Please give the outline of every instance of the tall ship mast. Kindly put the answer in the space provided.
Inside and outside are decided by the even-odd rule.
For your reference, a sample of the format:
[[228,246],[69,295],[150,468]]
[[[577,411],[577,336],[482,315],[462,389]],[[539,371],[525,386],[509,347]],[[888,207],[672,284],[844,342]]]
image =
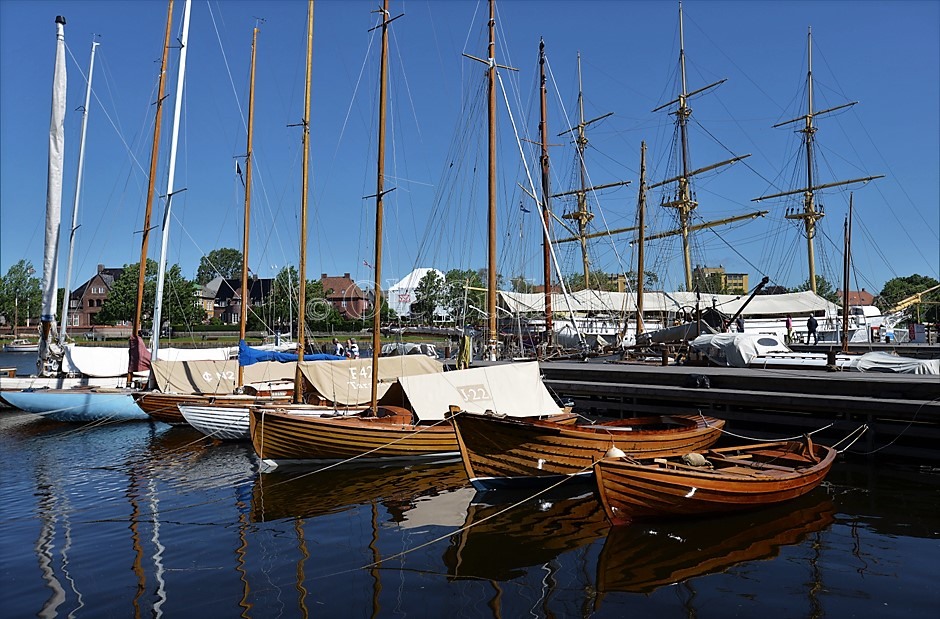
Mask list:
[[815,294],[817,290],[814,243],[817,222],[825,216],[822,205],[817,204],[815,193],[819,190],[861,182],[865,183],[884,176],[879,175],[820,184],[816,184],[815,170],[816,166],[814,155],[814,142],[817,129],[813,122],[813,118],[854,106],[858,101],[846,103],[820,111],[814,111],[812,64],[812,31],[809,27],[807,39],[807,57],[808,61],[807,80],[807,111],[805,115],[773,125],[774,129],[802,121],[803,126],[799,131],[802,135],[802,139],[805,152],[805,187],[763,196],[751,200],[757,202],[764,200],[798,194],[803,194],[803,210],[786,213],[785,218],[793,220],[802,220],[804,225],[804,234],[807,240],[808,278],[810,289]]

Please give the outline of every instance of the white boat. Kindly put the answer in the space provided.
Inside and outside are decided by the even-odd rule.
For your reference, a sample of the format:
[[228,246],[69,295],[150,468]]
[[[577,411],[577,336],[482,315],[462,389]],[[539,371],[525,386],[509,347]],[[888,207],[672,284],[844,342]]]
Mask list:
[[38,352],[39,347],[38,343],[32,342],[24,338],[17,338],[4,346],[4,352],[34,353]]

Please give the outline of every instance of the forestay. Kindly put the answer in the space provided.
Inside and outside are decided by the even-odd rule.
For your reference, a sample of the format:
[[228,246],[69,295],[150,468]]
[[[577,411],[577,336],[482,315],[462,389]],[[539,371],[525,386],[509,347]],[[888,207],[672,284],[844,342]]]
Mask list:
[[[562,412],[543,383],[537,362],[498,365],[454,371],[431,375],[403,376],[398,382],[416,415],[423,421],[444,419],[451,406],[458,406],[464,411],[482,413],[489,411],[515,417],[528,417],[558,414]],[[390,400],[402,394],[388,394]]]
[[[304,363],[300,365],[303,374],[313,387],[318,392],[327,400],[342,406],[359,406],[369,404],[371,397],[371,387],[372,359],[350,359],[341,361],[325,361]],[[378,397],[381,398],[388,390],[395,379],[408,376],[433,374],[437,375],[443,373],[443,366],[441,362],[423,355],[407,355],[379,359],[378,370]]]

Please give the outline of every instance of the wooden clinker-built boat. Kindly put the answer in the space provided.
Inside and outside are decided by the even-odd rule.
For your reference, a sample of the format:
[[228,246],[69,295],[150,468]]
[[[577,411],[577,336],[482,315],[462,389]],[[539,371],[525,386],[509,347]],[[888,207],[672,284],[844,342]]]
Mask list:
[[263,407],[253,408],[250,413],[250,434],[255,451],[267,467],[297,461],[328,463],[354,459],[358,462],[386,462],[390,460],[442,460],[458,457],[457,438],[450,423],[416,424],[410,411],[398,407],[382,406],[376,416],[353,415],[347,416],[319,417],[296,415]]
[[635,518],[651,516],[682,516],[739,510],[783,502],[805,494],[819,485],[832,467],[837,452],[833,448],[815,444],[807,436],[804,441],[784,441],[714,449],[702,453],[670,458],[640,458],[630,457],[606,458],[597,462],[594,467],[600,497],[608,517],[613,524],[626,524]]
[[494,415],[459,412],[453,419],[464,465],[471,483],[479,490],[528,485],[548,485],[567,475],[591,476],[592,464],[601,459],[612,448],[646,457],[681,454],[708,448],[718,440],[725,422],[713,417],[686,415],[669,415],[613,420],[592,424],[574,424],[578,417],[571,415],[566,424],[563,419],[508,418]]

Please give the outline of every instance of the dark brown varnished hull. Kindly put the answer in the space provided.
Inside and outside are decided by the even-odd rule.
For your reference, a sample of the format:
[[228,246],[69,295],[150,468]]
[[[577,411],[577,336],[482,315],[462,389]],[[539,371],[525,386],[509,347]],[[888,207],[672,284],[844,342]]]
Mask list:
[[290,395],[259,397],[193,394],[179,394],[151,391],[134,394],[135,401],[142,410],[155,420],[172,425],[188,425],[177,405],[211,406],[215,405],[224,406],[230,405],[234,402],[240,405],[265,402],[286,403],[290,401]]
[[725,421],[709,417],[693,416],[658,416],[614,421],[599,425],[556,423],[550,420],[515,419],[460,412],[454,419],[463,461],[469,477],[477,488],[489,488],[538,482],[556,475],[590,474],[594,462],[603,458],[610,448],[616,447],[627,453],[656,456],[681,454],[704,449],[715,443],[720,436]]
[[458,451],[456,436],[450,422],[442,422],[437,425],[418,425],[390,422],[380,418],[367,418],[356,416],[326,418],[301,416],[281,412],[253,409],[250,414],[250,432],[255,451],[265,461],[301,460],[331,462],[353,459],[362,462],[390,460],[416,460],[451,456],[456,458]]
[[[704,455],[716,465],[713,470],[685,466],[679,458],[670,459],[668,463],[657,463],[650,459],[604,459],[594,466],[600,498],[612,523],[623,524],[640,517],[690,515],[731,511],[778,503],[802,496],[819,485],[831,469],[836,453],[832,448],[793,441],[709,450]],[[812,452],[815,458],[807,456],[805,452]]]

